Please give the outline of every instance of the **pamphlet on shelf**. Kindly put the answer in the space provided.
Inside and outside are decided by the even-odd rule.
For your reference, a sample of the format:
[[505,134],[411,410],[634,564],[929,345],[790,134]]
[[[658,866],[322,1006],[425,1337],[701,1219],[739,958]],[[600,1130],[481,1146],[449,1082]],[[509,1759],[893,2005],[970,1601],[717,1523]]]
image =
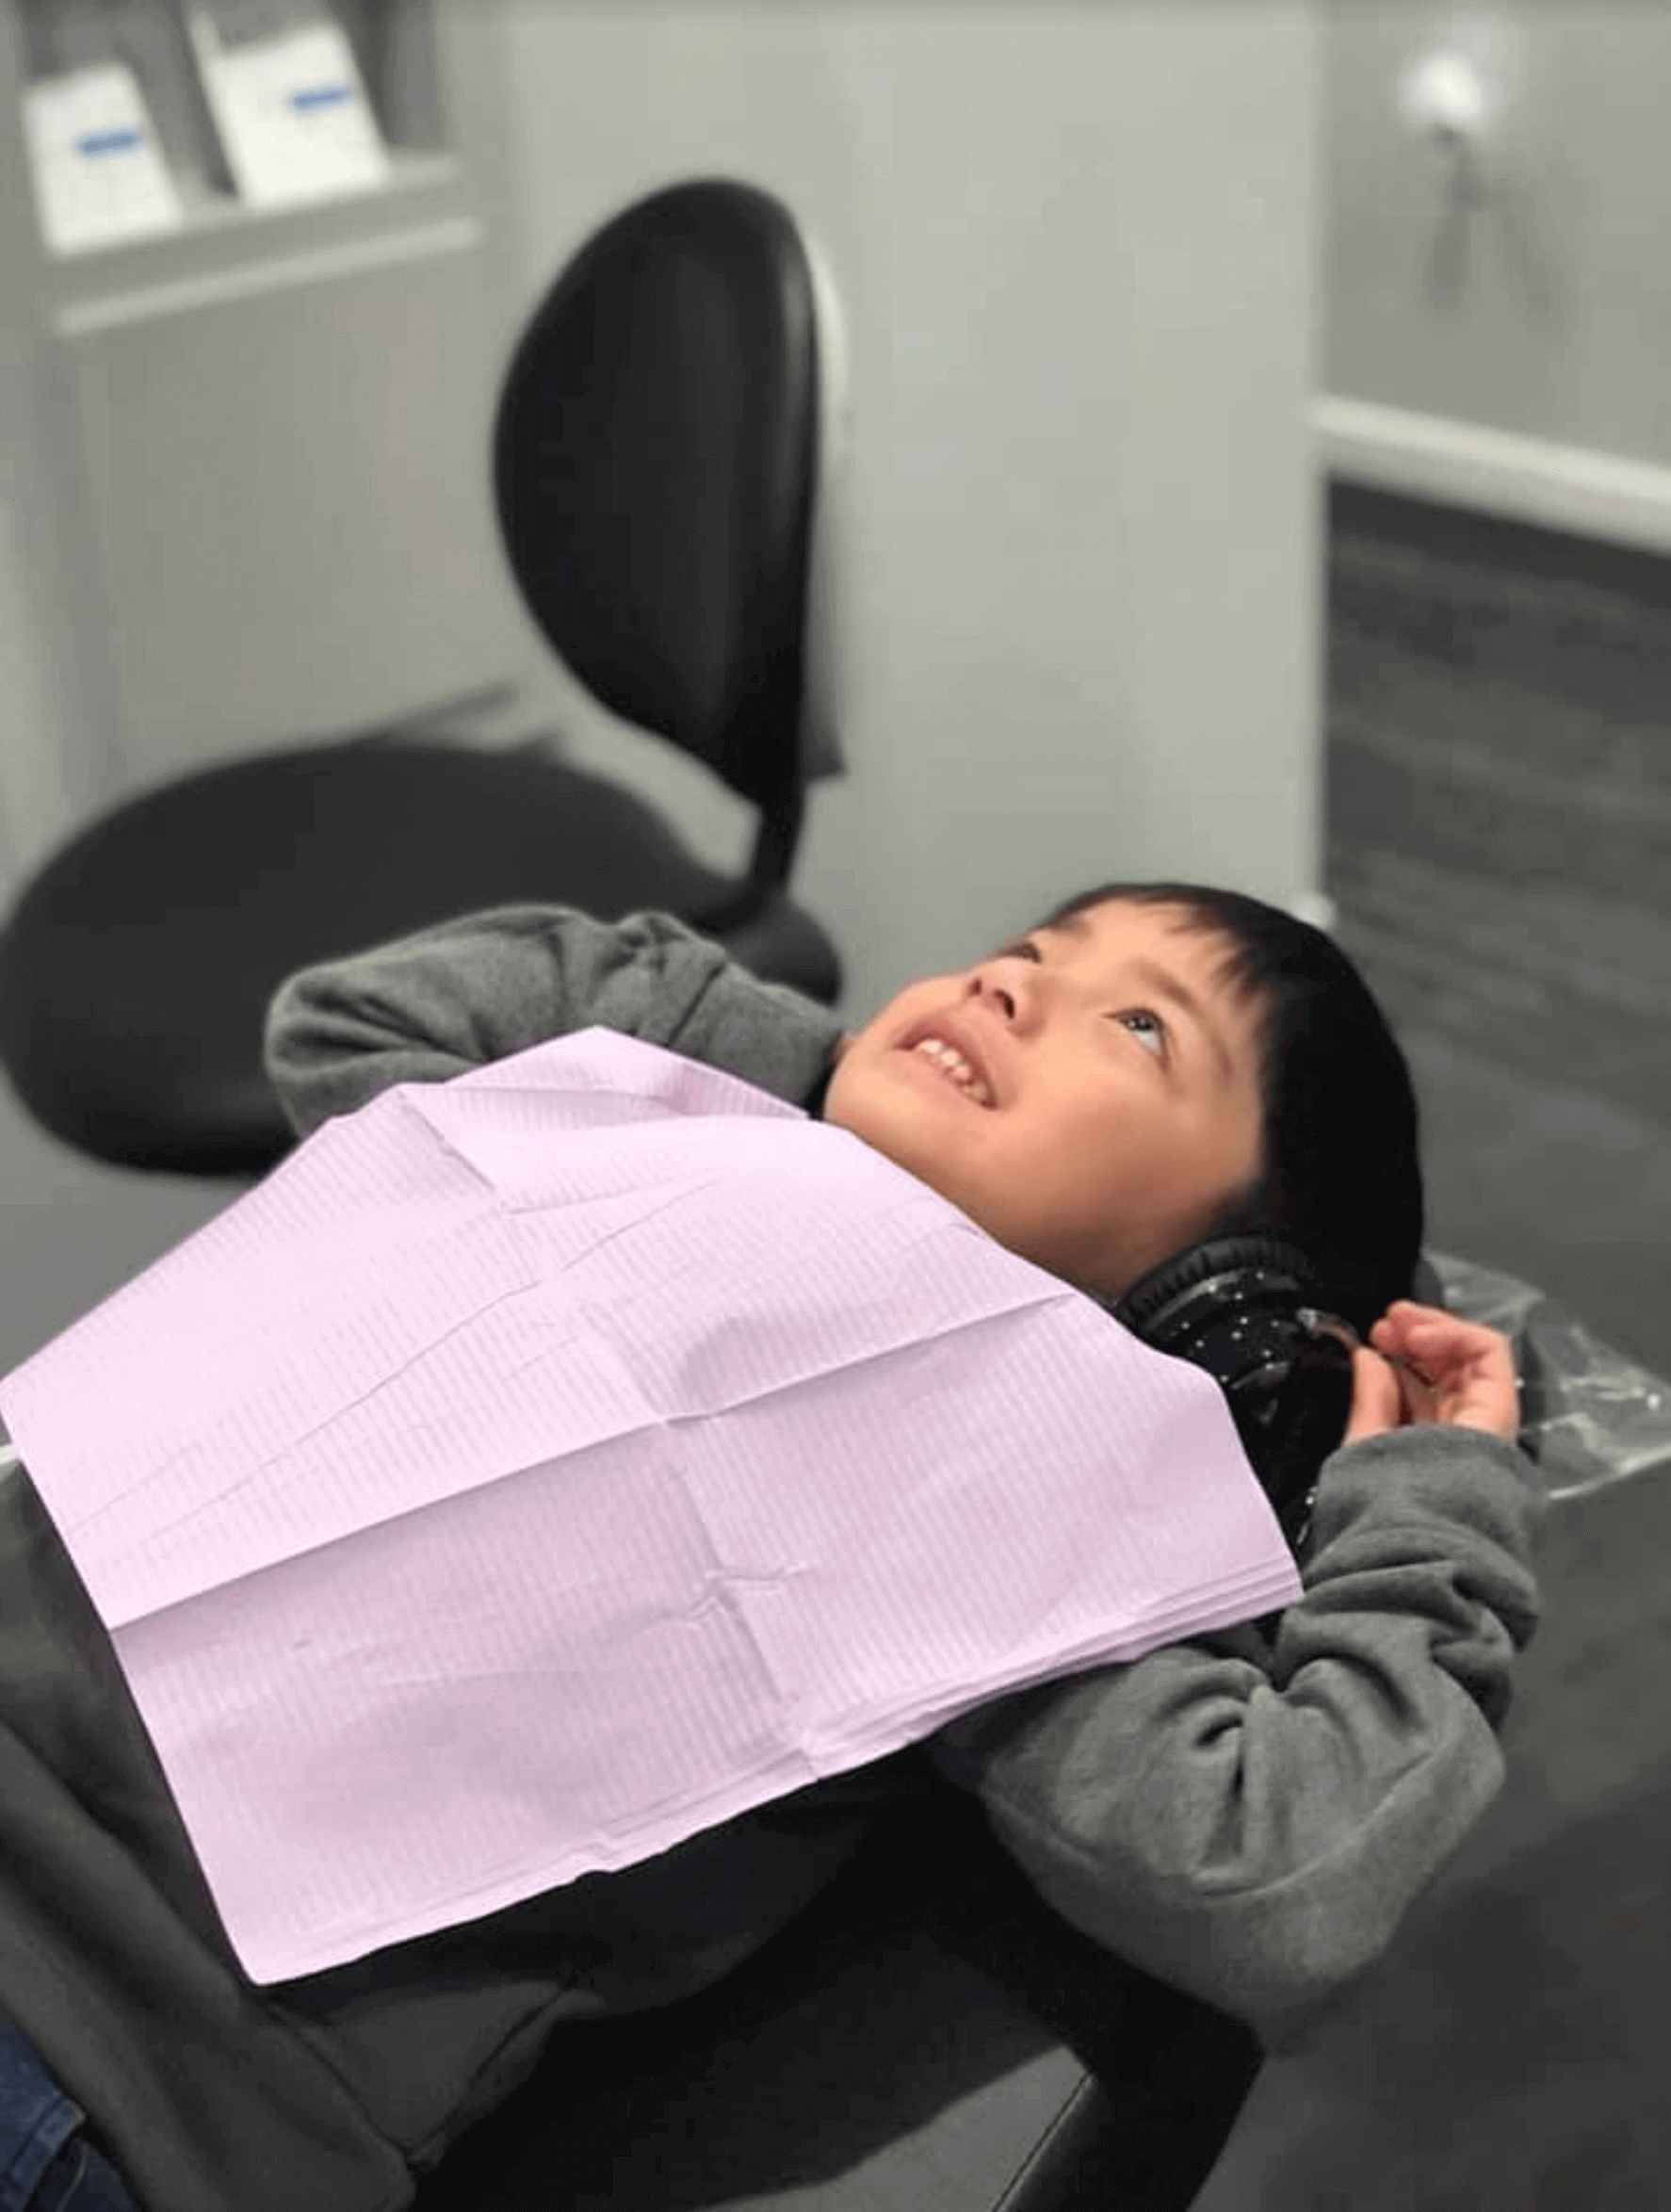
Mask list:
[[115,62],[42,79],[27,87],[24,100],[24,122],[43,234],[50,251],[60,255],[180,228],[185,219],[181,201],[159,148],[147,105],[134,72],[123,63]]
[[250,206],[275,207],[381,187],[389,182],[390,163],[347,37],[335,21],[317,21],[269,38],[227,46],[210,11],[198,7],[189,13],[188,26],[204,90],[239,195]]

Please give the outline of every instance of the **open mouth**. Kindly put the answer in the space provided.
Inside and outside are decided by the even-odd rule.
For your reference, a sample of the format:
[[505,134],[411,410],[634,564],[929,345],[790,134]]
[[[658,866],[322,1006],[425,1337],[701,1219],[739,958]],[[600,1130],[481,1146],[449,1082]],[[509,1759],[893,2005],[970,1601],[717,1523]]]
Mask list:
[[919,1044],[907,1049],[908,1056],[922,1065],[925,1076],[935,1080],[943,1089],[949,1090],[977,1111],[992,1111],[994,1103],[984,1080],[943,1060],[940,1056]]

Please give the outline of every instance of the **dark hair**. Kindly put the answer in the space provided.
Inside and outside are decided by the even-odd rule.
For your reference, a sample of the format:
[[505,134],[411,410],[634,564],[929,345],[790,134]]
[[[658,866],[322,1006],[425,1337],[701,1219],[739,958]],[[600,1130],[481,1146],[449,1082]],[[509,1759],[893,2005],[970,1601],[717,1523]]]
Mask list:
[[1111,902],[1176,905],[1182,929],[1221,937],[1228,949],[1218,981],[1244,1002],[1257,1006],[1264,1147],[1261,1172],[1221,1209],[1200,1239],[1262,1233],[1291,1239],[1317,1267],[1328,1304],[1363,1335],[1395,1299],[1411,1296],[1424,1228],[1418,1104],[1405,1057],[1383,1011],[1353,962],[1322,930],[1259,900],[1236,892],[1186,884],[1104,885],[1058,906],[1039,926],[1059,925],[1070,915]]

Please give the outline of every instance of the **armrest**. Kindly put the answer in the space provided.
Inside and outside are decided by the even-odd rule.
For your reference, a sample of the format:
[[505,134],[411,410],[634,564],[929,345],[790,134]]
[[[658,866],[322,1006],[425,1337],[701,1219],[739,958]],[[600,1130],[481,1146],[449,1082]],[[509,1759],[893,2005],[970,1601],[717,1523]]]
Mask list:
[[755,2212],[1185,2212],[1217,2159],[1259,2067],[1258,2044],[1243,2027],[1123,1966],[1048,1913],[991,1837],[978,1806],[940,1784],[888,1813],[841,1876],[812,1909],[722,1983],[673,2008],[557,2032],[525,2090],[460,2141],[419,2193],[417,2212],[707,2212],[733,2204]]

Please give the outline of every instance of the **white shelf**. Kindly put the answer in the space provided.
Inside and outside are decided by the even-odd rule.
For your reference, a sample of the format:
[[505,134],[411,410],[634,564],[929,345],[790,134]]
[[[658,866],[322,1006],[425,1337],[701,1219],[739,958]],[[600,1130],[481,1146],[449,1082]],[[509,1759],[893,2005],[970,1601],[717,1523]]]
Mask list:
[[111,265],[127,263],[152,249],[211,234],[251,234],[326,208],[382,201],[439,183],[457,180],[462,166],[454,155],[390,147],[387,153],[392,173],[386,185],[284,207],[253,207],[229,193],[213,190],[190,175],[173,178],[185,206],[186,221],[182,228],[151,236],[48,257],[57,268],[82,267],[100,260]]
[[529,639],[493,519],[488,436],[514,324],[496,26],[479,0],[351,0],[365,33],[364,78],[380,114],[390,176],[376,187],[271,208],[242,202],[211,164],[169,152],[187,219],[178,228],[55,256],[41,239],[23,119],[22,0],[0,0],[0,624],[27,628],[35,659],[8,706],[5,742],[12,761],[0,798],[13,868],[124,794],[216,762],[396,723],[523,680]]
[[[220,285],[242,297],[242,280],[272,260],[342,250],[390,231],[407,230],[463,214],[474,180],[462,161],[441,89],[442,0],[335,0],[334,15],[349,30],[390,173],[384,182],[284,204],[256,205],[237,196],[199,73],[181,31],[171,40],[158,28],[158,9],[179,8],[180,0],[123,0],[134,23],[130,44],[110,50],[131,57],[150,106],[153,131],[185,216],[175,227],[55,252],[44,233],[33,189],[29,192],[41,299],[60,335],[129,317],[132,301],[150,293],[187,292],[208,300]],[[57,19],[57,0],[0,0],[0,8],[13,12],[15,57],[50,75],[95,65],[105,47],[83,26],[77,39],[68,17]],[[38,26],[30,55],[21,32],[30,14],[59,32],[48,41]]]
[[[387,186],[288,208],[250,208],[220,195],[189,204],[187,224],[178,231],[65,258],[53,264],[53,327],[58,335],[70,338],[162,315],[188,312],[331,275],[387,268],[399,262],[481,245],[482,224],[447,188],[462,185],[463,168],[455,156],[396,152],[391,155],[392,176]],[[424,201],[439,191],[444,204],[427,208]]]

